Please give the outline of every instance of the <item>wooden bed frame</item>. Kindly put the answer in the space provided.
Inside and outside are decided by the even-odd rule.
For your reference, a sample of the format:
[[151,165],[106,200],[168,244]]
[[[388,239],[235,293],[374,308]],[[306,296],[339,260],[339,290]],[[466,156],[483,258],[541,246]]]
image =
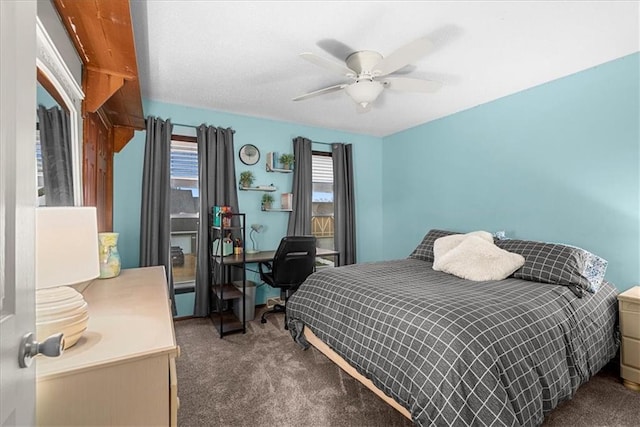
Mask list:
[[374,385],[372,381],[368,379],[361,374],[339,355],[323,342],[307,327],[305,327],[303,333],[307,341],[347,373],[364,385],[408,419],[412,421],[411,415],[407,409],[402,406]]

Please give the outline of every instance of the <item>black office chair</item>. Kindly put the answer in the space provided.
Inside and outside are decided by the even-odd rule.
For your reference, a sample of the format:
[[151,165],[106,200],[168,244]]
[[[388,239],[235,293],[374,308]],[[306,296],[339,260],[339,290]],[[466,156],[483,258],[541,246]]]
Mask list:
[[[260,279],[272,287],[280,288],[281,292],[281,297],[284,301],[284,305],[280,304],[276,304],[272,309],[264,312],[261,317],[261,323],[266,323],[266,315],[272,313],[285,312],[285,329],[288,329],[286,311],[286,302],[289,298],[315,269],[316,245],[316,238],[313,236],[287,236],[282,239],[275,253],[272,263],[259,263]],[[263,265],[269,268],[271,271],[263,271]]]

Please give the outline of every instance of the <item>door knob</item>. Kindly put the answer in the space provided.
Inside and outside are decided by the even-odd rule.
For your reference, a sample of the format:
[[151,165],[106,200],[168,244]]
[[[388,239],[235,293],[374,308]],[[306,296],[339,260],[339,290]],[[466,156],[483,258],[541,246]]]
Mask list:
[[26,368],[30,366],[34,357],[40,354],[49,357],[58,357],[63,353],[64,345],[64,337],[63,333],[58,333],[50,336],[42,342],[35,341],[33,333],[29,332],[22,338],[19,350],[19,364],[20,368]]

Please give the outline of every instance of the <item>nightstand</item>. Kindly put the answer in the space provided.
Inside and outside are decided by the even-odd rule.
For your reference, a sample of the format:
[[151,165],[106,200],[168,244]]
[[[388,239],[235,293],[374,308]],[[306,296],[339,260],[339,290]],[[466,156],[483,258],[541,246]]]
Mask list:
[[636,286],[618,295],[620,325],[620,329],[622,337],[620,364],[620,374],[623,380],[623,384],[628,388],[636,391],[640,391],[640,286]]

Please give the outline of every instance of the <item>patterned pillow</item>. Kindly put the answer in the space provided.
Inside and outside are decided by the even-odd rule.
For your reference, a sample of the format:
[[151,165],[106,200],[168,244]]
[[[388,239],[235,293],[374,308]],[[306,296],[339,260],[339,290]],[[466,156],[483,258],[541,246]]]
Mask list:
[[589,282],[589,286],[587,290],[592,293],[597,292],[600,288],[605,276],[606,270],[608,265],[608,261],[588,251],[578,247],[573,247],[577,250],[583,252],[586,259],[585,265],[582,274]]
[[496,245],[504,250],[522,255],[525,259],[525,264],[513,274],[513,277],[525,280],[569,286],[577,296],[582,296],[581,290],[587,290],[592,286],[583,274],[587,265],[588,260],[584,250],[560,244],[520,240],[497,240]]
[[457,232],[444,230],[432,229],[425,236],[422,241],[410,255],[409,258],[417,259],[430,262],[434,262],[434,254],[433,245],[436,239],[447,236],[455,234],[462,234]]

